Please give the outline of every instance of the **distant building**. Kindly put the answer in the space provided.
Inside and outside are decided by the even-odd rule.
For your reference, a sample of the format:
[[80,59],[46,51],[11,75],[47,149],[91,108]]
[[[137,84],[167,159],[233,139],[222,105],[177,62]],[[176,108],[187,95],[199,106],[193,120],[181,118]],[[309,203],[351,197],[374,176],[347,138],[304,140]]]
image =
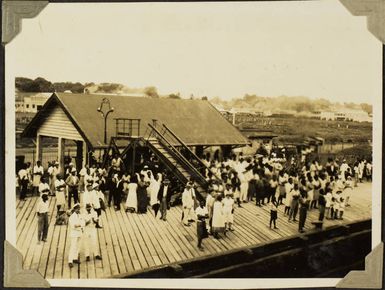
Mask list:
[[15,108],[16,112],[25,113],[37,113],[43,106],[52,94],[53,93],[25,93],[17,92],[16,95],[15,104]]
[[313,118],[320,119],[320,120],[345,121],[368,122],[372,122],[372,116],[366,112],[361,110],[356,110],[340,109],[342,110],[330,111],[317,111],[313,113]]

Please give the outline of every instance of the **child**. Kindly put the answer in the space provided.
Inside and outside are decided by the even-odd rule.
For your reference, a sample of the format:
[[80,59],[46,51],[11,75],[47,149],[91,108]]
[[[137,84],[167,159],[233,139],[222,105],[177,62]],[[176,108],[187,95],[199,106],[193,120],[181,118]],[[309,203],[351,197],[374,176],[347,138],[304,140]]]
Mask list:
[[198,248],[202,251],[204,249],[201,244],[203,239],[208,237],[208,233],[207,231],[205,219],[208,218],[208,211],[206,207],[205,206],[205,202],[201,200],[200,205],[195,211],[196,211],[197,221],[197,228]]
[[272,226],[272,222],[274,225],[274,229],[279,229],[276,227],[277,213],[277,209],[279,204],[278,201],[274,201],[271,203],[270,210],[270,230]]
[[227,230],[233,231],[232,224],[233,224],[234,216],[233,218],[234,209],[234,201],[232,198],[231,193],[227,193],[225,198],[223,201],[223,210],[225,222],[225,231],[224,233],[225,235]]
[[333,205],[334,212],[333,219],[338,219],[338,218],[340,207],[341,190],[338,190],[337,192],[333,194],[334,202],[334,207]]
[[326,189],[325,202],[325,213],[326,219],[330,219],[331,215],[330,210],[331,212],[332,199],[332,195],[330,190],[331,189],[327,187]]
[[345,207],[345,199],[342,197],[340,197],[339,208],[339,219],[342,220],[343,218],[344,211]]

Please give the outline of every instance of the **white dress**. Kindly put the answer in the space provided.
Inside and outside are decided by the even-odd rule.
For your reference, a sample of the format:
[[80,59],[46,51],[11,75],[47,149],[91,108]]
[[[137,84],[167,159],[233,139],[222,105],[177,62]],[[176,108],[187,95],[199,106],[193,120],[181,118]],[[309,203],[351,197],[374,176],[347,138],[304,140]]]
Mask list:
[[234,200],[231,198],[226,198],[224,199],[223,200],[223,208],[224,222],[227,223],[233,223],[234,221],[232,210],[233,210]]
[[138,185],[135,183],[129,183],[128,186],[128,192],[125,206],[127,207],[125,208],[134,208],[136,212],[137,210],[137,204],[138,206],[137,197],[137,189]]
[[213,206],[213,210],[212,227],[214,231],[219,231],[222,229],[224,229],[225,223],[223,212],[223,206],[221,202],[217,201],[215,201]]
[[[33,185],[34,187],[38,187],[40,183],[42,175],[44,174],[44,168],[41,166],[39,166],[35,165],[33,171],[34,175],[33,173]],[[41,173],[41,175],[37,174],[35,173]]]
[[57,205],[65,205],[65,187],[63,187],[59,190],[56,189],[57,188],[60,186],[65,185],[65,181],[63,180],[57,180],[59,179],[55,180],[55,184],[56,194],[56,199]]
[[154,179],[152,179],[149,187],[150,195],[150,204],[151,206],[158,203],[158,198],[157,198],[160,187],[160,182]]

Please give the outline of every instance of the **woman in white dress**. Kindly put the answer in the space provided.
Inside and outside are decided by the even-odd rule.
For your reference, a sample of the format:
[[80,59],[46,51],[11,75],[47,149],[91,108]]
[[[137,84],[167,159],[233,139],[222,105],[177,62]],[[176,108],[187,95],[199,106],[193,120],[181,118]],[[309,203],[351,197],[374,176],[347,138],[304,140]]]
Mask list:
[[224,217],[223,212],[222,195],[218,195],[213,205],[213,209],[212,228],[212,233],[214,237],[214,238],[218,239],[220,238],[219,234],[220,232],[224,232],[225,226],[225,221]]
[[128,196],[128,185],[130,182],[130,176],[127,172],[122,175],[123,189],[123,191],[124,195]]
[[66,210],[64,209],[66,201],[65,196],[66,184],[61,175],[62,174],[58,174],[57,173],[55,182],[56,198],[56,202],[58,213],[61,211],[62,211]]
[[234,230],[232,226],[234,222],[234,213],[233,215],[234,209],[234,200],[233,200],[231,192],[227,192],[226,195],[226,196],[223,200],[223,213],[224,215],[225,231],[224,233],[225,235],[227,230],[233,231]]
[[158,198],[158,194],[162,180],[162,176],[159,172],[155,178],[151,172],[151,177],[149,189],[148,189],[150,193],[150,204],[154,212],[155,217],[156,217],[160,207],[160,204]]
[[137,210],[138,205],[137,196],[137,189],[138,185],[137,182],[137,178],[138,177],[134,176],[130,179],[130,182],[127,187],[128,188],[128,192],[126,202],[125,204],[126,208],[126,212],[130,211],[131,212],[136,212]]

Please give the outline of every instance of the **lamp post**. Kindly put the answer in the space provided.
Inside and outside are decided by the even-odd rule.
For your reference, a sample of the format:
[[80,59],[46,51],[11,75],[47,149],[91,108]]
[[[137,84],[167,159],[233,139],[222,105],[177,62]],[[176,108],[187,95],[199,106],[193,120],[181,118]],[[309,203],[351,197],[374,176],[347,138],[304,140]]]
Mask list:
[[97,110],[97,111],[101,113],[101,114],[104,119],[104,143],[107,144],[107,118],[110,113],[114,111],[114,109],[115,108],[111,107],[110,102],[107,98],[103,98],[101,102],[100,108],[99,106]]

